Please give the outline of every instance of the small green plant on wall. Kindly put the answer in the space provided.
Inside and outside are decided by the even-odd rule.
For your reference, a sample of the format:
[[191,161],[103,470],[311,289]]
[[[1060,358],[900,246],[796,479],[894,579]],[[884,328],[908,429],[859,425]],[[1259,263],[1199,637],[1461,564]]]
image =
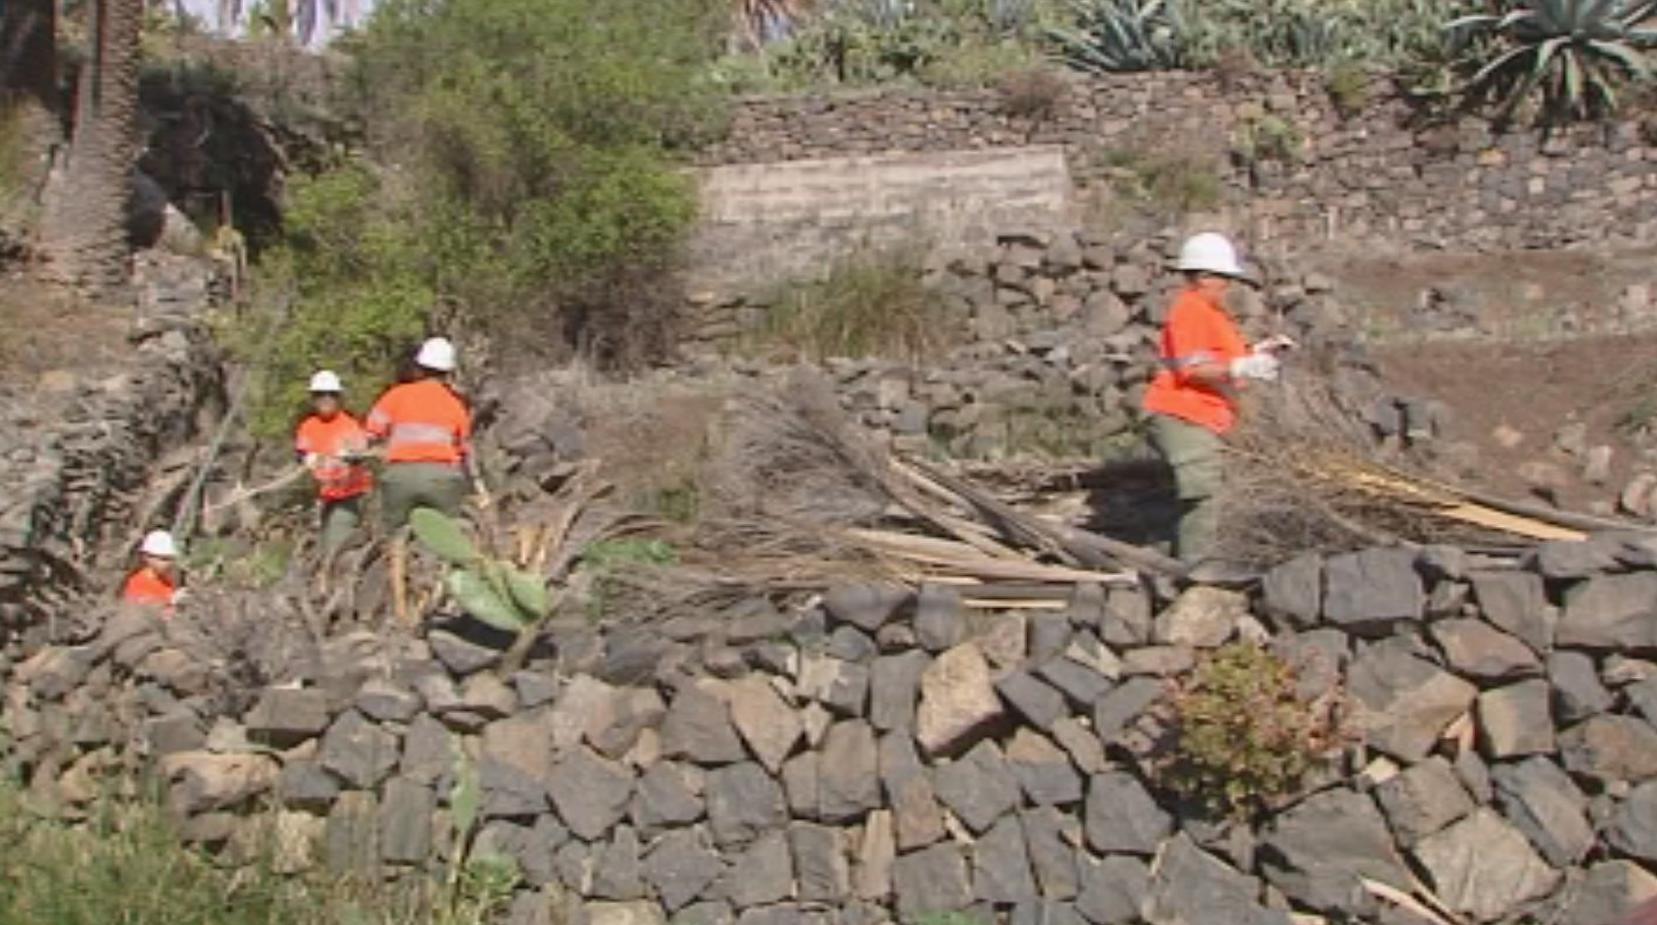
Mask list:
[[1200,803],[1215,812],[1243,818],[1274,807],[1296,794],[1311,773],[1336,761],[1351,737],[1343,722],[1342,700],[1337,692],[1309,700],[1298,695],[1294,667],[1261,647],[1238,643],[1219,648],[1180,683],[1170,698],[1176,732],[1171,755],[1158,767],[1157,781],[1175,792]]
[[1233,141],[1233,152],[1242,163],[1249,165],[1270,162],[1289,164],[1299,162],[1304,157],[1305,139],[1300,130],[1294,123],[1276,115],[1267,114],[1242,121],[1236,131]]

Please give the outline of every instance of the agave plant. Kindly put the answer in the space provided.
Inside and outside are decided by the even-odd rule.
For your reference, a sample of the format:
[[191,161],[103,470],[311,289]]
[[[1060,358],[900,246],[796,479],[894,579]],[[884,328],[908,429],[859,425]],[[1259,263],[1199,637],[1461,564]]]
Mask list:
[[1474,73],[1465,88],[1469,94],[1500,99],[1498,111],[1505,118],[1536,91],[1540,91],[1543,114],[1549,117],[1585,117],[1609,113],[1617,107],[1617,86],[1629,79],[1644,79],[1650,71],[1645,51],[1657,45],[1657,31],[1644,24],[1657,13],[1657,0],[1514,0],[1506,13],[1463,16],[1445,27],[1460,40],[1483,36],[1494,37],[1497,54]]
[[1050,35],[1059,45],[1063,59],[1072,67],[1089,72],[1122,72],[1173,69],[1186,64],[1186,21],[1176,0],[1074,0],[1077,27],[1073,30],[1055,30]]
[[452,599],[471,616],[489,625],[519,636],[504,661],[510,671],[527,653],[541,623],[553,610],[552,595],[544,581],[504,561],[484,555],[454,519],[430,508],[416,508],[410,516],[410,527],[422,545],[452,566],[445,579],[445,588]]

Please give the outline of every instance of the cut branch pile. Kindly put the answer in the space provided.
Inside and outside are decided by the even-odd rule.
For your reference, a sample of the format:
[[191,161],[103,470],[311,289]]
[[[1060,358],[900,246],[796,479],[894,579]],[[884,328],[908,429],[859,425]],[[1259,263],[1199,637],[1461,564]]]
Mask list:
[[1449,543],[1478,548],[1501,549],[1554,540],[1582,540],[1595,531],[1651,531],[1648,527],[1507,500],[1456,487],[1430,473],[1427,462],[1406,453],[1386,462],[1381,461],[1356,409],[1345,407],[1325,375],[1294,370],[1272,396],[1251,409],[1230,439],[1222,539],[1226,556],[1244,561],[1275,562],[1304,551],[1338,552],[1366,545]]
[[801,369],[779,391],[745,396],[732,403],[712,444],[717,448],[704,473],[702,518],[688,538],[685,560],[674,566],[630,570],[619,582],[632,587],[623,611],[635,614],[689,606],[711,607],[740,591],[818,591],[838,580],[859,577],[954,585],[967,601],[998,609],[1062,607],[1077,584],[1133,584],[1142,570],[1178,576],[1180,564],[1154,552],[1031,515],[1009,506],[965,478],[923,460],[894,457],[874,445],[840,410],[825,379]]

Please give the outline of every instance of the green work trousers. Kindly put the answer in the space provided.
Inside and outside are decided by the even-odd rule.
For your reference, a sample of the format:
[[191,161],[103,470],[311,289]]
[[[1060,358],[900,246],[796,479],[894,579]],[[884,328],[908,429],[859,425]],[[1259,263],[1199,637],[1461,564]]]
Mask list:
[[1213,554],[1219,527],[1218,497],[1223,483],[1222,438],[1212,430],[1169,415],[1153,414],[1151,418],[1151,437],[1153,444],[1173,470],[1178,496],[1182,509],[1176,539],[1175,553],[1183,562],[1194,563]]
[[349,498],[322,501],[319,514],[321,547],[325,554],[331,555],[343,547],[361,526],[363,505],[366,495],[360,494]]
[[388,533],[394,533],[405,525],[412,510],[417,507],[430,507],[452,516],[458,514],[467,493],[467,481],[460,466],[437,463],[387,463],[379,480],[383,522]]

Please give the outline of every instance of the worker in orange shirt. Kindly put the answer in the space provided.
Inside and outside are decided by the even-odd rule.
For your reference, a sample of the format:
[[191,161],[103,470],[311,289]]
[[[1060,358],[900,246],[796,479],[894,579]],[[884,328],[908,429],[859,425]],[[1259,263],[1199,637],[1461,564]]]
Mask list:
[[166,615],[171,616],[177,603],[181,602],[185,594],[180,584],[177,562],[178,551],[173,536],[165,530],[154,530],[145,535],[139,548],[140,564],[127,578],[123,586],[121,597],[123,602],[161,608]]
[[372,486],[372,475],[361,460],[368,450],[368,434],[356,418],[343,409],[341,402],[343,387],[339,377],[331,371],[323,370],[312,375],[309,386],[314,411],[300,423],[295,436],[295,450],[316,481],[320,503],[319,515],[321,546],[325,556],[331,556],[355,533],[361,522],[363,504]]
[[1173,469],[1181,508],[1175,552],[1185,562],[1195,564],[1213,556],[1219,523],[1216,498],[1223,484],[1223,438],[1236,424],[1238,389],[1247,381],[1274,381],[1280,373],[1279,353],[1294,345],[1287,337],[1274,337],[1250,348],[1224,304],[1231,282],[1246,275],[1233,243],[1220,233],[1195,234],[1183,243],[1177,265],[1188,279],[1168,313],[1161,336],[1160,367],[1145,396],[1144,409],[1149,415],[1152,442]]
[[452,515],[457,514],[470,486],[476,491],[480,504],[486,507],[490,500],[479,479],[471,449],[471,417],[469,409],[448,383],[456,367],[455,349],[449,340],[439,337],[424,341],[415,358],[416,379],[389,389],[375,404],[365,422],[370,437],[383,443],[385,465],[380,478],[382,514],[386,528],[393,536],[390,566],[395,608],[405,622],[409,619],[404,578],[406,563],[406,541],[400,533],[414,507],[430,507]]

